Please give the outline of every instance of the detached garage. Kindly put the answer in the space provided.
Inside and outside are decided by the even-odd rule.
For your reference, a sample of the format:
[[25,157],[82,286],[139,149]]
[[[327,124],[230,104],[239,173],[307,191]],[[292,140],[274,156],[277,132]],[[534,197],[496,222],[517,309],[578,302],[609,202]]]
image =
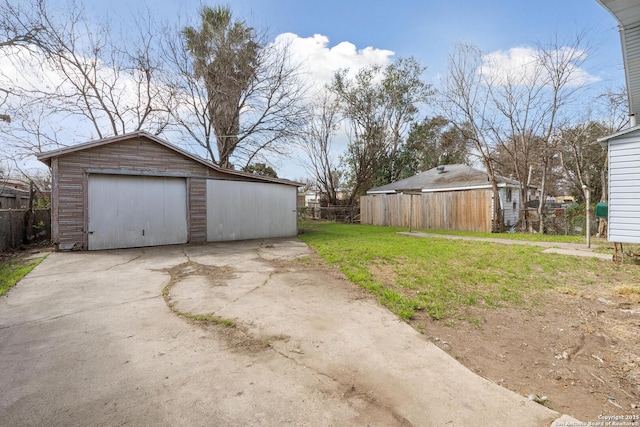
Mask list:
[[286,180],[269,178],[222,168],[182,150],[159,138],[144,132],[137,132],[39,154],[38,159],[50,166],[52,175],[52,240],[60,250],[95,250],[175,244],[292,236],[297,233],[296,201],[298,183]]

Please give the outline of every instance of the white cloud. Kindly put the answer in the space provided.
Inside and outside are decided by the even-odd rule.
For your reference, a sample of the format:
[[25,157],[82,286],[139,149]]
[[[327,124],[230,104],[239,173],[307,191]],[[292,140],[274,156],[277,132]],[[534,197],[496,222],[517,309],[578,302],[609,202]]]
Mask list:
[[[384,67],[392,62],[393,51],[371,47],[359,49],[352,42],[344,41],[332,46],[328,37],[317,33],[311,37],[301,37],[293,33],[284,33],[277,36],[274,41],[273,45],[287,47],[293,64],[300,64],[300,71],[306,75],[310,87],[305,98],[309,102],[314,101],[318,91],[331,82],[336,71],[343,69],[349,69],[349,75],[353,76],[361,69],[368,66],[377,65]],[[303,164],[307,155],[298,147],[292,146],[287,158],[270,158],[280,176],[296,179],[310,175]],[[346,129],[342,127],[334,138],[333,149],[335,157],[344,150],[349,137]]]
[[[354,74],[363,67],[374,65],[386,66],[392,61],[393,51],[371,47],[359,49],[351,42],[343,41],[331,47],[328,37],[319,34],[305,38],[292,33],[284,33],[276,37],[274,44],[287,45],[292,58],[296,63],[300,63],[303,71],[314,88],[319,89],[331,82],[335,72],[341,69],[350,69],[350,74]],[[59,72],[46,65],[42,58],[26,56],[19,61],[10,61],[8,57],[0,55],[0,83],[4,85],[14,82],[27,89],[66,93],[73,92],[74,88],[62,78]],[[49,133],[55,133],[65,144],[71,144],[77,141],[91,139],[92,128],[82,124],[78,117],[67,115],[51,116],[53,130]],[[98,64],[100,79],[112,83],[117,94],[116,98],[119,108],[128,105],[136,105],[135,92],[135,83],[132,76],[125,73],[117,76],[113,74],[113,70]],[[283,161],[281,175],[291,178],[298,178],[306,175],[305,170],[290,161]],[[30,156],[27,160],[30,167],[43,167]],[[347,135],[342,132],[336,139],[345,140]],[[315,91],[308,91],[308,99],[312,99]],[[10,147],[2,147],[3,155]],[[10,103],[15,103],[18,99],[9,99]],[[300,153],[294,153],[293,157],[301,157]],[[280,159],[273,159],[277,165]]]
[[309,74],[310,80],[318,88],[330,83],[335,72],[341,69],[349,69],[352,74],[365,66],[378,65],[384,66],[390,63],[394,52],[389,50],[368,47],[359,50],[352,42],[343,41],[332,47],[329,44],[329,37],[318,34],[304,38],[292,33],[283,33],[276,37],[274,44],[288,45],[294,61],[301,64],[303,71]]
[[[548,80],[548,74],[541,65],[539,60],[541,52],[536,48],[524,46],[525,47],[515,47],[508,50],[495,51],[482,56],[481,74],[486,78],[503,85],[509,82],[514,83],[528,84],[530,83],[539,84]],[[556,50],[545,51],[546,56],[553,59],[555,63],[567,63],[567,72],[569,76],[568,86],[575,87],[596,83],[601,79],[590,74],[580,65],[587,59],[584,51],[569,47],[562,47]]]

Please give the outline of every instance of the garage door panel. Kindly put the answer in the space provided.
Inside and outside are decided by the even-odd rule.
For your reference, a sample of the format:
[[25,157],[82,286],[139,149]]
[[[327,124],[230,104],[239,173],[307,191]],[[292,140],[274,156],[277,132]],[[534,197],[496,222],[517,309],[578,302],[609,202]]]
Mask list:
[[297,234],[296,188],[291,186],[265,183],[210,180],[207,183],[207,242],[291,236]]
[[115,175],[91,175],[89,179],[89,250],[150,246],[170,244],[186,243],[188,239],[187,221],[186,184],[183,178],[126,176]]

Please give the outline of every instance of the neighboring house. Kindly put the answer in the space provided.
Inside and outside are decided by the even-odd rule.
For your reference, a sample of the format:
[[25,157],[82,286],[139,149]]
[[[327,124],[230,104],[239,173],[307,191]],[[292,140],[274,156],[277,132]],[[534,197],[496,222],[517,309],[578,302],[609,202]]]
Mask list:
[[[304,202],[304,207],[311,208],[318,208],[327,206],[327,199],[326,194],[317,188],[312,187],[307,190],[299,194],[300,199]],[[339,202],[342,201],[347,200],[349,196],[348,190],[342,189],[336,189],[336,197],[339,205],[341,206]]]
[[[326,206],[327,199],[326,194],[320,190],[316,188],[311,188],[304,192],[305,206],[308,207],[320,207],[322,201]],[[336,189],[336,197],[338,201],[343,201],[348,199],[349,195],[349,191],[344,189],[338,188],[340,189]]]
[[545,203],[554,203],[567,204],[571,204],[575,203],[575,196],[569,195],[558,195],[556,196],[548,196]]
[[221,168],[146,132],[136,132],[40,154],[37,158],[51,167],[52,181],[52,241],[62,250],[79,249],[90,250],[249,239],[293,236],[297,234],[296,194],[299,183]]
[[[361,199],[361,223],[366,224],[396,226],[431,229],[441,229],[479,231],[489,232],[496,229],[493,216],[493,190],[485,172],[466,165],[457,165],[440,166],[399,181],[369,190]],[[518,220],[521,207],[520,199],[519,182],[509,178],[497,177],[500,196],[499,202],[503,210],[504,225],[508,227],[515,224]]]
[[3,184],[0,180],[0,209],[14,209],[27,208],[29,203],[29,191],[7,184]]
[[[0,209],[26,209],[29,205],[30,184],[25,182],[13,179],[6,178],[4,179],[0,179]],[[34,207],[47,205],[50,198],[50,190],[37,190],[34,194]]]
[[322,194],[319,189],[311,188],[304,192],[304,207],[319,207],[321,198],[322,198]]
[[618,243],[640,243],[640,126],[636,126],[636,118],[640,111],[640,3],[636,0],[596,0],[616,18],[619,23],[629,109],[629,114],[631,118],[630,128],[599,139],[599,142],[608,144],[609,151],[608,184],[608,240]]

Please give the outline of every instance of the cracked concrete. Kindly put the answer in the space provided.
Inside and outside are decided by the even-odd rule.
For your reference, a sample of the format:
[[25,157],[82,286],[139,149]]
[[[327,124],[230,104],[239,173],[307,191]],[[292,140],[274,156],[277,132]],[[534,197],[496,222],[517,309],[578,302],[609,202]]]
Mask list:
[[[473,374],[338,274],[319,263],[307,246],[295,239],[286,239],[94,252],[52,254],[0,301],[0,419],[8,425],[214,425],[459,426],[498,425],[548,426],[560,415]],[[173,314],[162,296],[162,289],[170,283],[168,303],[183,313],[213,315],[234,321],[239,327],[233,328],[190,321]]]

